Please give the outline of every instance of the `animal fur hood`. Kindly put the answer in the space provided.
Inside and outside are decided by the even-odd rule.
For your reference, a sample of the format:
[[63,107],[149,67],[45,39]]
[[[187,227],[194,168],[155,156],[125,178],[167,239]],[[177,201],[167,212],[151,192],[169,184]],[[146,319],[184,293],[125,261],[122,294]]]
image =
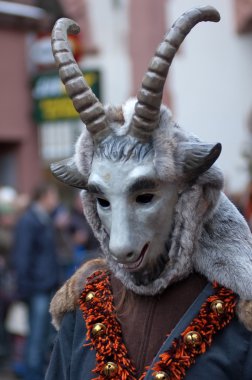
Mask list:
[[[180,183],[180,190],[179,199],[175,208],[174,223],[168,262],[161,276],[151,284],[146,286],[135,286],[130,279],[130,275],[121,269],[119,265],[110,258],[108,247],[108,237],[101,223],[97,213],[95,200],[87,191],[82,191],[82,197],[86,216],[102,248],[109,266],[114,273],[125,285],[138,294],[153,295],[163,290],[169,283],[177,281],[186,276],[193,270],[200,272],[210,281],[216,281],[237,293],[242,299],[252,299],[252,240],[251,233],[244,219],[235,207],[221,191],[223,184],[222,172],[214,165],[202,175],[194,183],[188,182],[184,177],[183,166],[185,151],[189,147],[201,143],[198,138],[185,132],[173,122],[170,111],[162,105],[160,117],[159,127],[153,137],[154,155],[153,163],[161,180]],[[87,179],[91,169],[93,144],[88,132],[84,131],[76,146],[75,160],[79,171]],[[127,102],[123,107],[124,125],[117,128],[114,122],[114,132],[127,135],[131,117],[134,111],[135,99]]]
[[[223,185],[223,178],[219,169],[214,165],[194,181],[188,181],[183,172],[184,158],[187,149],[198,144],[205,145],[197,137],[184,131],[172,120],[171,113],[165,106],[161,107],[159,126],[153,135],[153,142],[154,154],[153,163],[161,180],[175,182],[180,185],[180,192],[174,215],[174,226],[172,232],[170,248],[168,252],[169,259],[160,277],[155,280],[151,284],[137,286],[132,281],[129,273],[121,268],[119,264],[114,261],[109,254],[108,244],[109,238],[101,223],[96,210],[96,202],[92,195],[84,190],[81,193],[85,211],[85,215],[101,245],[105,257],[103,261],[93,263],[89,269],[81,268],[70,282],[73,281],[73,294],[68,300],[70,304],[59,308],[61,290],[52,306],[55,321],[58,325],[59,315],[72,308],[83,285],[83,279],[94,270],[108,266],[126,287],[139,294],[154,295],[160,292],[169,285],[189,275],[194,270],[204,275],[210,282],[215,281],[237,293],[241,300],[238,308],[240,317],[248,328],[252,328],[252,309],[250,301],[252,297],[252,242],[251,233],[244,219],[238,211],[221,190]],[[84,130],[76,145],[75,162],[80,174],[86,181],[89,177],[94,149],[93,142],[88,132]],[[116,110],[112,111],[112,132],[116,135],[127,135],[136,100],[130,99],[122,108],[124,122],[122,126],[117,125]],[[106,113],[111,113],[111,109],[107,109]]]

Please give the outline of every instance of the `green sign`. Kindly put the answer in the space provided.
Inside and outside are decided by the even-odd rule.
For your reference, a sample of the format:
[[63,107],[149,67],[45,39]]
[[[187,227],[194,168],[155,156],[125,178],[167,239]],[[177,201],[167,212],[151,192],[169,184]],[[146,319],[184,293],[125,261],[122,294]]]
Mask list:
[[[75,119],[80,118],[72,103],[72,102],[66,94],[65,87],[62,83],[57,72],[52,72],[54,73],[40,74],[34,78],[32,86],[32,95],[34,102],[34,107],[33,112],[34,118],[37,123],[48,122],[63,120]],[[100,72],[97,70],[85,70],[83,74],[87,83],[97,97],[100,98]]]

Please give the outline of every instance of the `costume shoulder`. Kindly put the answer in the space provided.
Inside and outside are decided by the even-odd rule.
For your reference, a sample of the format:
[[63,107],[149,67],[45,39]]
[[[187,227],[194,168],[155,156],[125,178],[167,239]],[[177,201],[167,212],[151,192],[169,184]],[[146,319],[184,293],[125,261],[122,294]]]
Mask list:
[[61,321],[65,313],[75,310],[78,304],[78,301],[87,279],[91,274],[98,270],[102,270],[107,269],[106,262],[104,259],[94,259],[83,264],[74,274],[71,278],[67,280],[63,286],[59,289],[53,298],[50,305],[50,311],[52,318],[52,323],[57,330],[59,329]]

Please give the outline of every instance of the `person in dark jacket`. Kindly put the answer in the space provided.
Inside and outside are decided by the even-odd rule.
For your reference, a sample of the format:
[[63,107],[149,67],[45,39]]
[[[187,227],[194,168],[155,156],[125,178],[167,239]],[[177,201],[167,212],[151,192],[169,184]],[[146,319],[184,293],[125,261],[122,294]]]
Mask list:
[[83,263],[89,260],[99,257],[100,253],[99,247],[99,243],[95,237],[92,230],[85,217],[83,209],[84,205],[82,204],[80,194],[76,194],[74,199],[73,206],[71,210],[70,217],[69,230],[72,238],[73,244],[73,262],[72,271],[70,271],[71,276]]
[[170,110],[162,104],[162,93],[167,74],[175,54],[185,37],[196,24],[202,21],[219,21],[221,15],[211,6],[192,8],[179,17],[158,47],[145,75],[137,99],[130,99],[121,107],[103,107],[86,83],[67,45],[67,33],[79,31],[75,21],[62,19],[57,22],[52,33],[52,45],[61,78],[85,126],[76,146],[75,156],[52,165],[53,174],[62,182],[80,189],[86,216],[102,248],[104,259],[97,259],[85,264],[65,284],[56,294],[50,306],[54,324],[59,330],[45,380],[137,380],[252,380],[252,235],[245,220],[223,192],[223,175],[215,163],[221,152],[221,143],[208,144],[184,130],[173,121]]
[[44,376],[45,356],[45,351],[47,347],[47,340],[50,324],[48,309],[51,298],[58,285],[58,264],[55,244],[54,229],[50,214],[56,206],[58,202],[58,195],[56,190],[52,185],[44,184],[34,190],[33,203],[20,218],[15,229],[13,255],[13,265],[16,273],[17,289],[17,297],[21,299],[27,303],[29,310],[29,328],[30,328],[25,359],[26,369],[25,380],[43,380]]

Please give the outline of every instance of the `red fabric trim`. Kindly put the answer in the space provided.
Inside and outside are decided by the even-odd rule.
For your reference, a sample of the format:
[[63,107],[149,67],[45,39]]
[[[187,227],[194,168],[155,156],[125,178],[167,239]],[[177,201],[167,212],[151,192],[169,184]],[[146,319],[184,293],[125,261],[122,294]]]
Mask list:
[[[113,296],[108,272],[98,271],[89,277],[80,298],[80,309],[82,310],[87,329],[87,339],[90,343],[91,349],[96,349],[96,368],[92,371],[98,375],[94,380],[104,380],[108,378],[103,372],[105,364],[110,361],[117,365],[117,374],[111,378],[115,380],[138,380],[135,376],[136,371],[134,366],[130,360],[125,346],[122,339],[122,334],[121,327],[116,317],[115,308],[113,304]],[[208,297],[197,315],[186,329],[182,332],[180,336],[173,341],[170,349],[160,355],[160,359],[151,370],[156,371],[162,371],[168,374],[170,380],[182,380],[185,376],[186,372],[195,361],[197,357],[205,352],[211,345],[215,334],[226,326],[232,319],[235,313],[236,295],[231,291],[214,283],[215,294]],[[190,331],[195,331],[201,334],[202,342],[197,346],[189,346],[184,341],[185,335]],[[221,314],[215,313],[211,308],[211,303],[216,300],[220,300],[224,302],[225,313]],[[94,337],[92,333],[93,326],[97,323],[103,323],[106,327],[106,331],[102,334]],[[89,292],[96,294],[92,300],[86,302],[86,297]],[[144,380],[146,372],[138,379]]]
[[[112,378],[116,380],[136,380],[135,375],[135,368],[128,357],[126,348],[123,342],[122,337],[121,327],[116,318],[115,309],[113,303],[113,297],[109,277],[106,272],[98,271],[88,278],[87,283],[80,299],[80,308],[83,312],[83,316],[86,323],[87,331],[87,340],[91,341],[92,349],[96,349],[96,360],[97,364],[93,372],[99,375],[96,380],[108,379],[103,374],[103,370],[106,363],[110,361],[116,363],[118,367],[117,375]],[[103,323],[106,327],[105,333],[94,338],[92,334],[92,329],[95,323]],[[86,295],[91,291],[95,293],[95,297],[90,301],[86,303]]]

